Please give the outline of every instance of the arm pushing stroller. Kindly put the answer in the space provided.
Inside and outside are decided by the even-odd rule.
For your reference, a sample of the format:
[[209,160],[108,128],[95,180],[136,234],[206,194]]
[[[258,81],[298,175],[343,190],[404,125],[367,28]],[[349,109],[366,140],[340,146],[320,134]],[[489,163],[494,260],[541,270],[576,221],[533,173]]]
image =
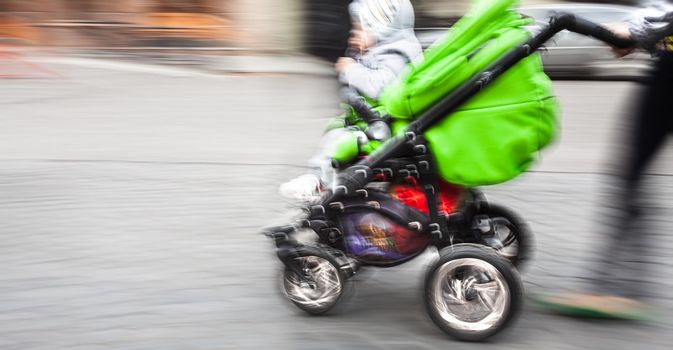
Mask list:
[[[415,257],[429,246],[436,246],[440,257],[427,271],[424,299],[427,310],[435,324],[449,335],[466,340],[482,340],[500,332],[519,311],[523,290],[516,268],[526,257],[531,238],[523,221],[505,208],[488,203],[475,186],[501,183],[519,175],[532,163],[536,152],[553,138],[557,110],[549,79],[543,73],[537,50],[556,33],[565,29],[592,36],[617,46],[631,45],[602,27],[567,14],[554,16],[540,32],[532,36],[523,28],[530,22],[512,10],[516,0],[479,0],[465,17],[450,30],[446,38],[425,52],[425,61],[412,67],[399,83],[384,92],[381,103],[391,116],[392,136],[384,141],[365,142],[335,154],[339,170],[335,186],[325,193],[321,203],[306,207],[306,216],[292,225],[267,229],[266,234],[275,240],[278,256],[285,265],[284,290],[289,299],[300,308],[312,314],[326,313],[339,300],[346,281],[363,265],[386,267],[401,264]],[[353,99],[352,103],[364,122],[380,123],[380,119],[362,100]],[[318,235],[318,244],[300,244],[291,237],[299,229],[311,229]]]

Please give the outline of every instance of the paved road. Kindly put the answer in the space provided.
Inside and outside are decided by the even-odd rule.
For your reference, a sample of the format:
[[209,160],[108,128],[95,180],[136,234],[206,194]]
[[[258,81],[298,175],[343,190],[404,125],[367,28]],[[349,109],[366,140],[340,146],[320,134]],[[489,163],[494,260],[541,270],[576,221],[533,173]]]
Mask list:
[[[0,218],[0,349],[434,349],[438,348],[559,349],[666,349],[673,340],[672,257],[670,234],[673,183],[671,162],[664,162],[654,167],[652,181],[657,187],[652,221],[662,231],[652,256],[658,273],[650,286],[662,311],[662,322],[652,326],[598,322],[579,322],[538,312],[529,306],[514,328],[494,344],[464,344],[448,339],[429,322],[420,303],[422,272],[431,254],[394,269],[362,271],[353,296],[336,315],[316,318],[307,317],[286,304],[277,291],[278,266],[269,243],[257,234],[258,228],[283,216],[287,209],[274,190],[280,182],[304,171],[302,166],[317,141],[325,119],[335,113],[334,85],[328,77],[276,75],[216,76],[110,65],[53,65],[64,76],[54,79],[8,80],[0,81]],[[636,87],[627,83],[558,82],[555,88],[564,105],[563,136],[533,171],[510,183],[486,189],[492,200],[508,204],[526,216],[537,233],[537,257],[524,276],[529,291],[570,289],[582,284],[577,277],[591,261],[589,253],[602,242],[595,234],[596,199],[605,190],[601,175],[620,140],[614,136]]]

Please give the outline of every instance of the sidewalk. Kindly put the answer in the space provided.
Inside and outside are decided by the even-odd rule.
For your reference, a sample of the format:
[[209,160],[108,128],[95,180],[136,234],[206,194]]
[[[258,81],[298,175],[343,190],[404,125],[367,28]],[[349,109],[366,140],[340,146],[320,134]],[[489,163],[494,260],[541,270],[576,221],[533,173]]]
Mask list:
[[208,68],[216,72],[229,73],[265,73],[298,74],[323,75],[330,76],[335,75],[332,65],[328,62],[324,61],[305,55],[299,55],[293,56],[287,55],[279,56],[262,55],[258,56],[229,56],[219,57],[213,60]]
[[[63,79],[2,80],[0,98],[3,107],[0,155],[0,220],[1,311],[0,348],[25,350],[96,349],[178,350],[185,349],[436,349],[469,350],[496,347],[500,350],[633,349],[668,350],[673,339],[673,268],[670,250],[673,238],[667,231],[673,224],[673,180],[659,176],[652,222],[660,234],[653,257],[659,266],[650,290],[658,294],[666,317],[656,327],[598,322],[576,322],[526,309],[518,323],[494,344],[467,344],[451,341],[428,320],[422,302],[423,259],[390,269],[364,271],[343,312],[328,317],[306,318],[281,297],[278,288],[279,264],[268,241],[257,232],[285,212],[285,204],[276,193],[277,184],[304,171],[301,166],[313,151],[326,121],[338,107],[333,79],[328,77],[271,75],[227,76],[131,61],[60,57],[64,60],[92,61],[111,70],[72,65]],[[634,89],[629,83],[555,82],[565,113],[562,133],[555,152],[545,152],[540,168],[509,183],[486,189],[489,200],[512,207],[530,223],[538,243],[534,261],[524,274],[528,290],[565,291],[575,289],[601,242],[595,234],[597,200],[604,194],[601,163],[620,142],[610,136],[621,120],[624,102]],[[154,74],[123,70],[125,66],[157,70]],[[158,71],[183,72],[193,75],[176,78]]]
[[165,50],[121,51],[86,51],[62,50],[18,49],[13,55],[25,61],[35,62],[48,66],[52,64],[94,66],[98,68],[108,67],[114,70],[120,66],[128,67],[133,66],[155,71],[168,69],[185,70],[209,74],[269,74],[312,75],[333,77],[335,73],[332,64],[314,57],[303,54],[278,54],[246,52],[239,53],[235,52],[225,54],[217,53],[208,54],[196,49],[192,55],[182,50],[178,53]]

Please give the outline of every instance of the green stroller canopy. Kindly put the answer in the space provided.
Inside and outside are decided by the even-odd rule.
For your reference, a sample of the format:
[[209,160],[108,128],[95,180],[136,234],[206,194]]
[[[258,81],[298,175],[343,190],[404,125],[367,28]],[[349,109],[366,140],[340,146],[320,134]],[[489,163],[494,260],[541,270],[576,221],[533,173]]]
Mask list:
[[[553,95],[551,82],[543,71],[539,54],[534,53],[515,65],[453,113],[424,134],[436,159],[439,174],[444,180],[456,184],[468,186],[491,185],[509,180],[526,170],[536,157],[537,151],[549,143],[554,135],[557,124],[556,119],[558,107]],[[531,23],[531,19],[523,18],[513,9],[518,0],[476,0],[469,12],[454,25],[444,37],[425,51],[423,61],[410,65],[408,70],[400,80],[386,88],[379,102],[385,107],[387,113],[394,117],[394,129],[398,131],[428,108],[510,51],[528,39],[530,35],[523,27]]]

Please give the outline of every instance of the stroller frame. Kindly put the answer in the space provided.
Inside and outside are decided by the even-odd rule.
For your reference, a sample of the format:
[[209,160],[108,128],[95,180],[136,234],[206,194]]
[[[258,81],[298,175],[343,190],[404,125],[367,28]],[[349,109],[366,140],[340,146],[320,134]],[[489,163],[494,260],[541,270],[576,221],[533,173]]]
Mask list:
[[[343,232],[338,219],[344,212],[366,208],[382,211],[396,221],[417,232],[425,232],[431,235],[431,243],[440,250],[458,243],[471,243],[480,242],[479,231],[471,226],[475,215],[489,206],[484,196],[476,189],[469,187],[467,199],[457,212],[441,214],[438,204],[439,176],[436,171],[436,165],[423,134],[445,118],[513,66],[542,47],[544,43],[562,30],[568,30],[596,38],[617,47],[627,47],[633,45],[632,41],[619,38],[602,26],[569,14],[561,13],[551,17],[547,26],[473,77],[424,112],[416,119],[405,127],[404,132],[395,134],[371,154],[339,172],[337,186],[322,199],[321,203],[305,208],[308,214],[306,218],[292,225],[269,228],[264,233],[273,239],[277,247],[277,255],[287,268],[302,277],[300,267],[293,263],[296,258],[311,255],[326,256],[346,279],[355,274],[361,263],[355,259],[348,257],[338,242]],[[390,181],[402,179],[410,176],[416,178],[423,188],[427,203],[429,215],[423,214],[378,191],[372,191],[366,188],[374,176]],[[321,240],[319,245],[303,245],[291,238],[291,234],[301,228],[307,228],[316,232]],[[448,333],[462,339],[480,340],[493,334],[461,334],[441,326]],[[409,260],[413,257],[390,264],[367,264],[378,266],[393,266]]]
[[[439,212],[436,195],[439,178],[435,171],[435,163],[423,134],[425,132],[487,86],[510,68],[542,47],[546,41],[562,30],[568,30],[593,37],[618,47],[629,47],[633,42],[619,38],[602,26],[567,13],[561,13],[551,17],[548,25],[537,34],[515,48],[428,109],[406,127],[403,135],[399,134],[394,135],[372,154],[342,171],[339,177],[341,185],[335,186],[334,191],[319,204],[310,207],[308,217],[295,225],[277,227],[268,229],[264,232],[274,239],[279,248],[287,242],[288,234],[299,228],[311,228],[318,232],[325,229],[324,220],[332,217],[345,209],[344,198],[356,196],[368,198],[369,192],[364,188],[374,174],[381,174],[391,180],[411,176],[416,177],[424,188],[428,205],[430,221],[426,227],[419,222],[412,221],[408,223],[420,230],[425,227],[429,228],[434,242],[441,245],[448,243],[456,226],[448,224],[457,221],[466,213],[448,213],[443,218]],[[474,199],[468,209],[473,210],[487,204],[483,195],[477,189],[471,189]],[[368,201],[370,206],[379,207],[374,201]]]

